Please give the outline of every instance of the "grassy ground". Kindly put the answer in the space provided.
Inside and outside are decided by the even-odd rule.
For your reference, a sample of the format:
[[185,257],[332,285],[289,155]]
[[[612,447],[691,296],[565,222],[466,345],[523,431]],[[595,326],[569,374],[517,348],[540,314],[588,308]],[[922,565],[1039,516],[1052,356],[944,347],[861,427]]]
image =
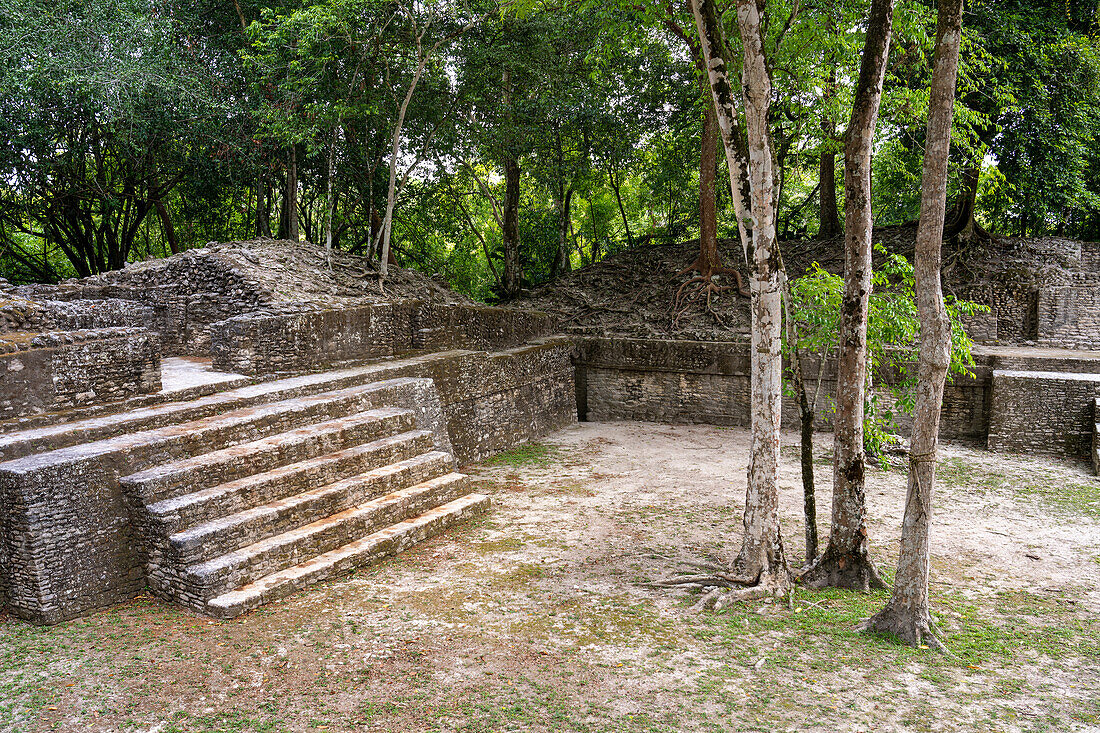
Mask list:
[[[738,549],[745,433],[704,427],[584,424],[471,469],[482,489],[495,495],[490,514],[402,556],[316,587],[233,621],[214,622],[146,597],[87,618],[44,629],[5,619],[0,624],[0,730],[23,731],[593,731],[1068,731],[1100,727],[1099,482],[1072,464],[997,458],[965,448],[948,448],[941,464],[932,599],[953,657],[855,633],[852,627],[883,604],[885,594],[798,590],[789,602],[747,604],[722,613],[696,613],[691,595],[675,595],[643,585],[692,558],[727,558]],[[905,475],[876,471],[871,474],[872,549],[889,576]],[[783,508],[789,553],[799,558],[797,459],[784,453]]]

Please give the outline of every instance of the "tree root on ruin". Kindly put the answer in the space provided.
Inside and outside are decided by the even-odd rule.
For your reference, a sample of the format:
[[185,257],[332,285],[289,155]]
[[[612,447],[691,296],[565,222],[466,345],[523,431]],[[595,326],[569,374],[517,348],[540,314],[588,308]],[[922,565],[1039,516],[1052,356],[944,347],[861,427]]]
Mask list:
[[941,641],[934,622],[927,609],[904,608],[892,600],[881,611],[857,625],[856,630],[863,633],[891,635],[904,644],[917,648],[928,647],[950,656],[954,656]]
[[697,259],[675,275],[674,280],[692,271],[700,273],[681,285],[677,290],[673,300],[673,323],[678,324],[680,319],[687,313],[693,303],[705,294],[706,298],[706,312],[710,313],[721,325],[726,325],[712,306],[712,296],[734,289],[734,285],[720,285],[717,280],[720,275],[732,276],[735,281],[738,294],[747,298],[751,297],[751,291],[746,287],[739,271],[735,269],[719,266],[706,266]]
[[870,557],[866,552],[853,551],[847,552],[833,550],[833,545],[828,545],[824,554],[808,565],[797,577],[797,582],[805,587],[817,589],[829,587],[868,591],[872,589],[884,589],[888,587],[881,578]]

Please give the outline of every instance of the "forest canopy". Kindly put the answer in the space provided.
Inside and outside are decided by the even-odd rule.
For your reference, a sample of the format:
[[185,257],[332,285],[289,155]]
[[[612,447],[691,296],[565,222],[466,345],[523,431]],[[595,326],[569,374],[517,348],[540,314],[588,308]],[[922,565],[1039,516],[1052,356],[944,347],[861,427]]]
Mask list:
[[[689,6],[567,3],[525,7],[403,0],[324,0],[277,3],[246,0],[0,0],[0,132],[8,142],[0,153],[0,270],[9,281],[47,281],[89,275],[206,243],[264,236],[299,238],[379,259],[386,243],[394,262],[445,277],[456,289],[492,302],[628,247],[699,237],[701,198],[713,197],[716,233],[736,239],[737,225],[716,137],[707,135],[709,93],[700,75],[698,43]],[[1095,0],[972,0],[966,7],[951,151],[946,237],[1048,235],[1100,240],[1100,11]],[[775,155],[778,236],[787,239],[837,234],[843,205],[842,142],[857,81],[868,3],[844,0],[771,2],[765,36],[773,83],[769,120]],[[916,221],[937,7],[930,0],[897,2],[873,157],[872,208],[876,226]]]

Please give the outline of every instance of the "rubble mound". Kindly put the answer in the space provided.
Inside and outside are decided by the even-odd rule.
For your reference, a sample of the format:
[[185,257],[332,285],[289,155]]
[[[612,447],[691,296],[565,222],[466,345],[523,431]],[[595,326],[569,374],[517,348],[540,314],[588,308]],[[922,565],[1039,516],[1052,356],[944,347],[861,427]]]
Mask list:
[[390,301],[407,298],[449,303],[472,303],[468,298],[451,290],[447,286],[414,270],[391,267],[384,285],[380,288],[376,262],[364,257],[334,250],[330,269],[324,248],[309,243],[261,238],[256,240],[213,243],[166,258],[130,264],[126,268],[78,281],[81,285],[160,285],[179,284],[182,290],[196,292],[222,290],[227,282],[234,282],[234,294],[256,304],[280,307],[294,304],[334,307]]
[[[674,308],[677,292],[695,273],[677,274],[698,255],[697,239],[677,244],[648,246],[621,251],[558,280],[530,291],[510,305],[542,310],[559,318],[564,331],[583,335],[721,341],[738,340],[749,334],[750,322],[748,300],[738,295],[736,286],[712,296],[708,305],[705,293],[685,305],[691,297],[687,288],[679,309]],[[966,245],[945,242],[943,253],[944,291],[993,307],[1004,293],[1035,293],[1041,288],[1068,286],[1091,288],[1100,286],[1100,243],[1087,243],[1053,237],[1041,238],[996,237]],[[792,279],[805,273],[815,262],[830,273],[843,273],[843,236],[833,238],[783,241],[781,247],[787,272]],[[873,240],[888,252],[913,257],[916,230],[914,226],[875,228]],[[738,240],[719,240],[719,250],[726,267],[736,268],[747,279],[748,271]],[[720,275],[716,283],[723,286],[736,285],[731,276]],[[885,255],[876,250],[874,263],[881,265]]]

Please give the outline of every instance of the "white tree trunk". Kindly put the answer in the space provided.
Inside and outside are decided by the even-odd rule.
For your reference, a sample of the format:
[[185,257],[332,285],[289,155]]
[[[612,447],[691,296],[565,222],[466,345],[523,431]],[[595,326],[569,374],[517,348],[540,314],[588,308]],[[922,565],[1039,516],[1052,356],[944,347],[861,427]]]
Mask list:
[[917,646],[925,642],[939,647],[929,609],[930,530],[939,424],[945,380],[950,361],[950,324],[944,307],[941,283],[941,251],[947,192],[948,161],[961,34],[962,0],[940,0],[922,183],[921,213],[915,248],[915,287],[921,331],[921,342],[908,485],[898,564],[892,596],[883,610],[862,624],[865,630],[893,633],[904,642]]
[[776,233],[776,198],[773,156],[768,124],[768,117],[772,88],[764,51],[760,12],[755,0],[738,0],[736,11],[744,53],[743,78],[751,203],[753,271],[751,281],[752,302],[751,371],[751,450],[742,547],[737,564],[738,573],[776,591],[786,591],[790,578],[779,526],[777,473],[780,441],[782,370],[781,351],[782,305],[782,268]]

